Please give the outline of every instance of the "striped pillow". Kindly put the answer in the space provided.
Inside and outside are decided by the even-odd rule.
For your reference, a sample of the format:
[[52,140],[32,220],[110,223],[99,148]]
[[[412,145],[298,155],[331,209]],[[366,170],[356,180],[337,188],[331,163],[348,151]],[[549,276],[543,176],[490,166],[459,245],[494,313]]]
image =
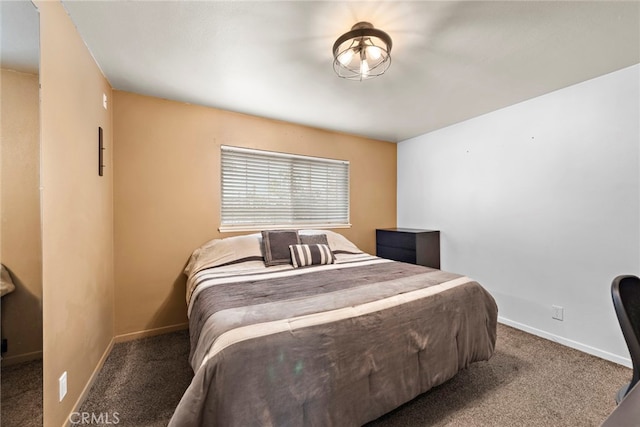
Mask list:
[[334,264],[335,259],[328,245],[322,244],[299,244],[295,245],[290,245],[289,247],[291,254],[291,258],[294,268],[296,268],[313,265]]

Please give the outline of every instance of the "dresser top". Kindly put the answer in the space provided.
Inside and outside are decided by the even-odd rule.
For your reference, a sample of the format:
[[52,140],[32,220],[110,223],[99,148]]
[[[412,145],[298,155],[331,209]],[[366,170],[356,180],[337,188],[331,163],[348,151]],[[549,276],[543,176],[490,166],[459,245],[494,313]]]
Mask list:
[[408,228],[386,228],[384,229],[378,229],[376,230],[385,231],[395,232],[410,233],[416,233],[435,232],[439,230],[418,229]]

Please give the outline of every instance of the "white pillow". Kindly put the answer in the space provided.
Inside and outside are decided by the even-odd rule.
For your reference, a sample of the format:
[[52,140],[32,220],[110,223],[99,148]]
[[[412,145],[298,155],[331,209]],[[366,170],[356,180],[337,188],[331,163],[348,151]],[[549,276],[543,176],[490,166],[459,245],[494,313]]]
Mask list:
[[184,273],[188,276],[203,269],[245,261],[258,260],[263,260],[261,245],[261,235],[258,233],[249,235],[237,236],[220,239],[214,239],[204,244],[193,252],[185,269]]

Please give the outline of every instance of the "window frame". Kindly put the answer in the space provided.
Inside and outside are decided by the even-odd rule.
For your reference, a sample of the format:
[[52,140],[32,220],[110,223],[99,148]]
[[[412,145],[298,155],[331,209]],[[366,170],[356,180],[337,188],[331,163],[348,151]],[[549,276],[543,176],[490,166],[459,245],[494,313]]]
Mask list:
[[[327,228],[331,229],[348,228],[352,226],[350,222],[350,161],[319,157],[294,154],[234,146],[220,145],[220,198],[219,202],[220,224],[218,230],[222,232],[257,231],[279,229],[290,229]],[[223,222],[230,212],[224,212],[225,204],[225,165],[225,152],[239,153],[258,158],[263,157],[264,164],[268,164],[270,158],[274,159],[281,158],[291,161],[289,182],[293,182],[295,176],[299,179],[302,175],[295,175],[294,164],[298,166],[302,163],[312,163],[319,167],[323,165],[341,165],[346,167],[346,177],[339,184],[345,187],[340,198],[346,198],[346,206],[341,205],[340,209],[346,211],[341,216],[344,220],[337,222],[329,220],[323,221],[295,221],[295,215],[292,211],[288,222],[275,221],[268,223],[257,221],[252,223],[242,222],[235,224],[229,221]],[[292,198],[288,209],[295,210],[294,200],[300,201],[303,197],[298,199]],[[314,208],[310,205],[302,206],[308,212]],[[294,192],[290,188],[289,195],[293,196]],[[286,164],[283,161],[280,165]],[[267,178],[264,183],[268,183]],[[269,212],[265,208],[265,213]]]

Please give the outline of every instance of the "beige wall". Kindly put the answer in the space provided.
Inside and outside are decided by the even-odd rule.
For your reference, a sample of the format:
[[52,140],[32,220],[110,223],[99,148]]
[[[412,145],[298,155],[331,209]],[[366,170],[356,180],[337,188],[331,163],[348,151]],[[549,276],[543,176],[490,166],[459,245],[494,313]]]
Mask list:
[[[113,289],[113,173],[111,158],[112,123],[111,112],[102,108],[103,92],[111,98],[111,90],[60,2],[39,1],[35,4],[40,12],[41,76],[42,214],[44,355],[44,426],[60,426],[66,421],[110,345],[114,336],[113,323],[114,304]],[[98,125],[104,128],[106,176],[99,177],[97,171],[97,145]],[[64,371],[68,371],[68,393],[62,402],[58,402],[58,379]]]
[[218,233],[220,186],[219,153],[221,144],[349,160],[351,165],[351,229],[337,230],[366,251],[375,253],[375,228],[396,226],[396,144],[373,140],[198,106],[122,92],[114,91],[114,175],[116,335],[180,325],[186,323],[185,278],[182,271],[192,251],[207,240],[227,236]]
[[1,239],[0,260],[9,270],[16,288],[14,292],[2,297],[1,317],[2,337],[8,339],[8,351],[2,357],[2,366],[42,357],[42,266],[40,228],[39,159],[39,79],[37,75],[2,69],[0,81],[1,110],[1,204]]
[[[274,121],[111,90],[59,2],[37,1],[41,23],[41,138],[43,307],[44,329],[44,426],[64,425],[109,350],[114,336],[181,327],[186,320],[183,268],[192,250],[207,240],[219,237],[219,145],[224,144],[346,159],[351,161],[351,229],[339,230],[365,250],[375,252],[375,228],[396,225],[396,145]],[[97,126],[104,127],[107,169],[104,178],[97,175]],[[68,371],[68,395],[58,403],[58,377]],[[102,93],[107,94],[114,113],[102,109]]]

